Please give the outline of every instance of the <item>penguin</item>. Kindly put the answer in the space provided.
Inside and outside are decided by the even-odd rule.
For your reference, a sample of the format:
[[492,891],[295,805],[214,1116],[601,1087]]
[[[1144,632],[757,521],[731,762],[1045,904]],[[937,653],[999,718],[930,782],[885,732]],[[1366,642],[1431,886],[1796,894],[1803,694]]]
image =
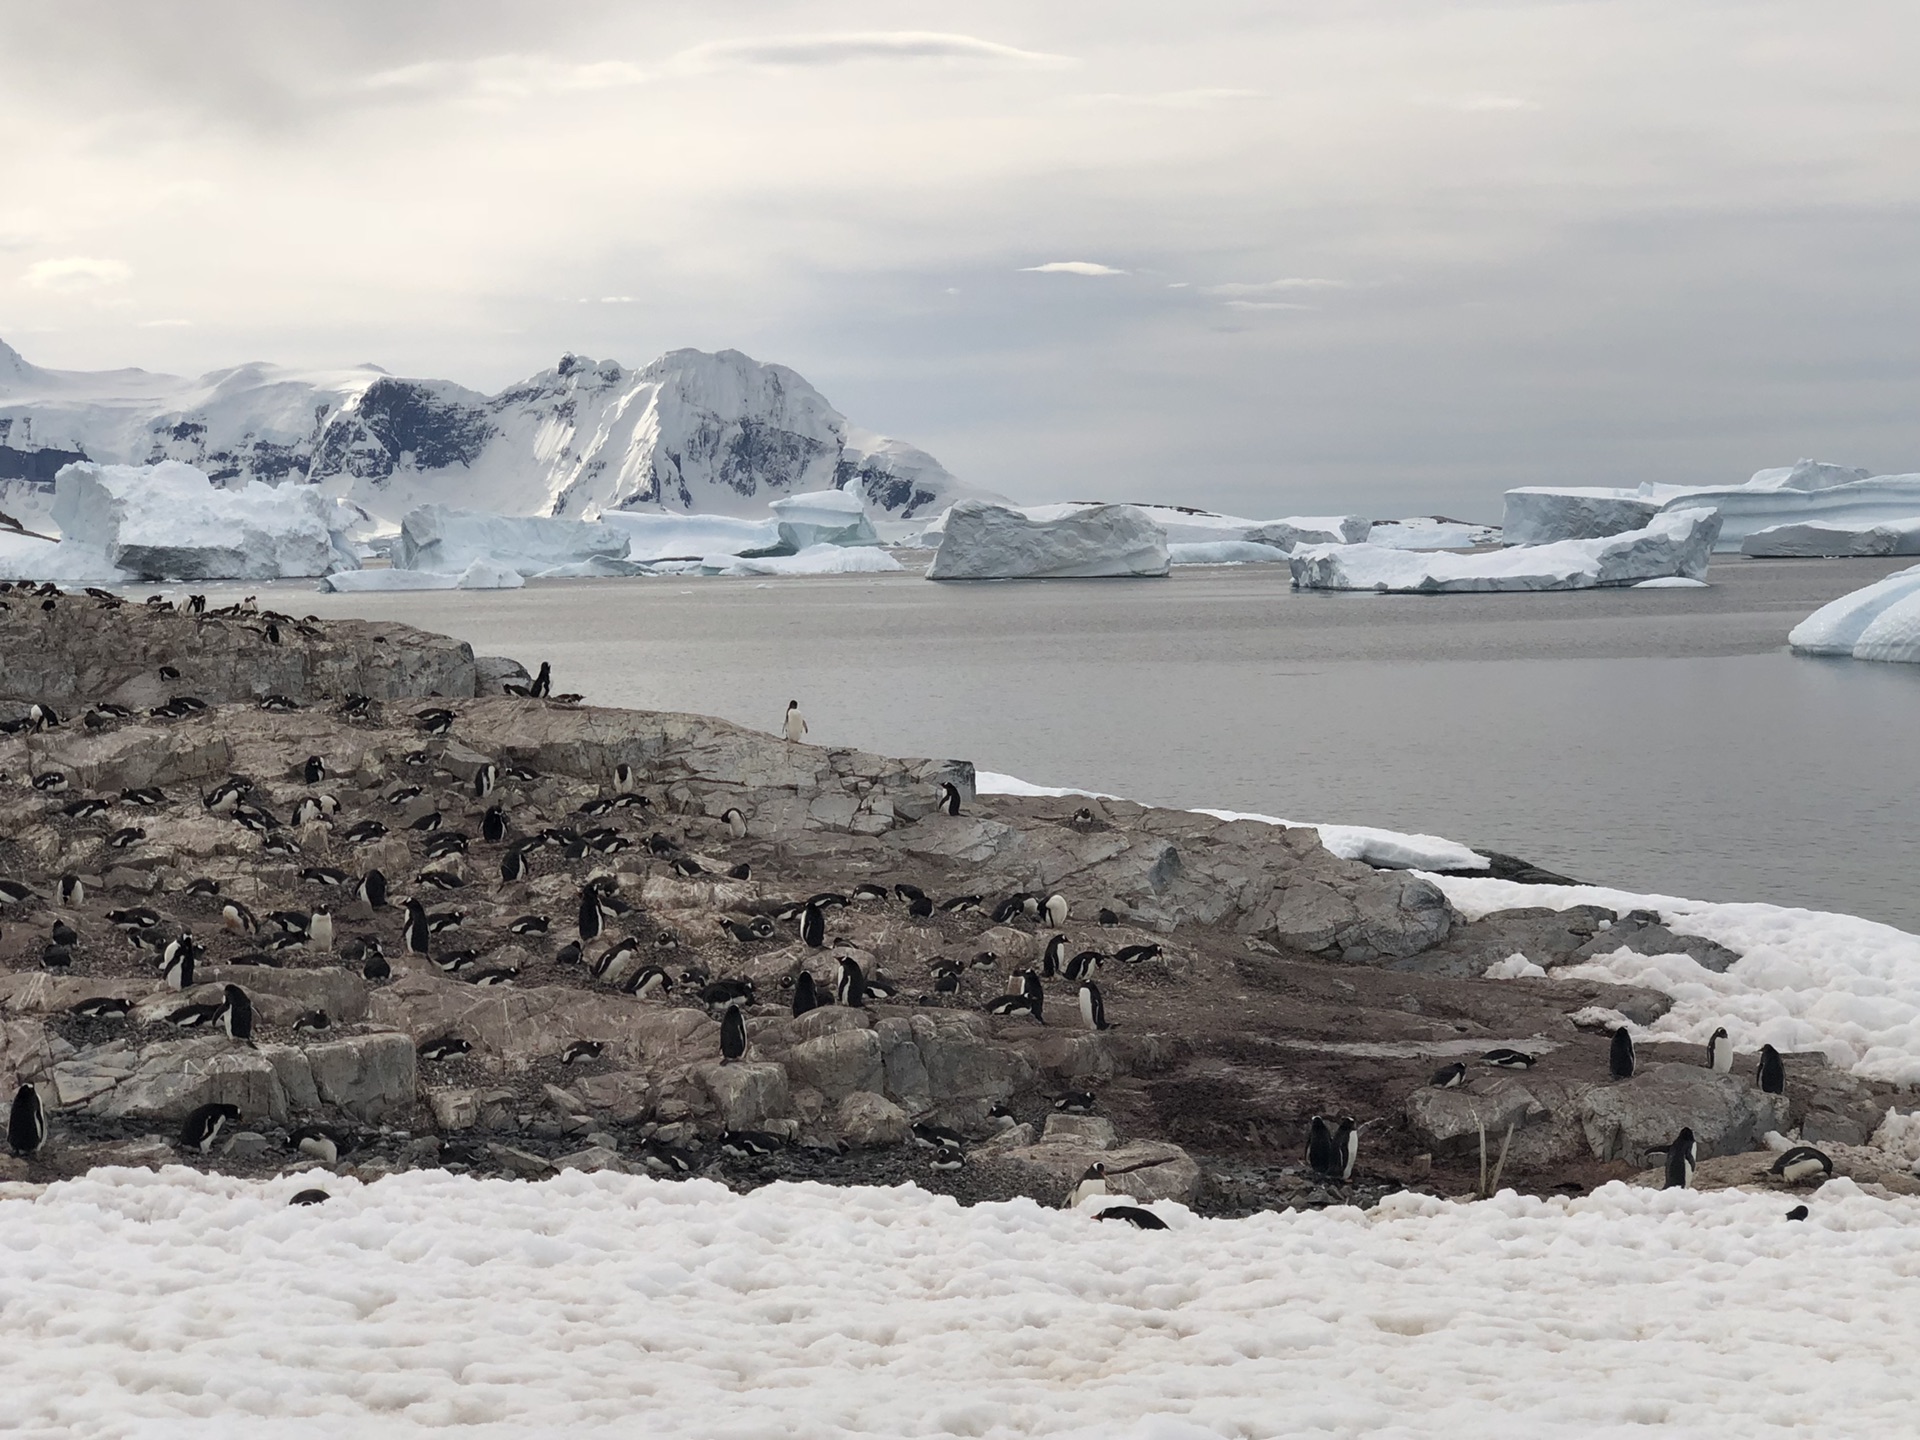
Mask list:
[[1030,968],[1021,972],[1022,986],[1022,994],[1037,1007],[1044,1001],[1044,990],[1039,976]]
[[190,950],[183,950],[176,953],[173,959],[167,963],[163,972],[163,979],[166,986],[176,991],[182,991],[192,986],[194,982],[194,953]]
[[71,966],[73,957],[71,947],[54,944],[49,944],[42,950],[41,963],[44,969],[56,972],[66,972]]
[[615,765],[613,776],[613,787],[616,795],[623,796],[636,793],[637,785],[636,776],[632,766],[626,762],[621,762]]
[[309,796],[303,798],[296,804],[291,817],[291,823],[296,826],[319,820],[322,816],[322,806],[317,798]]
[[1068,1193],[1062,1208],[1077,1209],[1086,1201],[1106,1196],[1108,1191],[1106,1166],[1101,1162],[1094,1162]]
[[1328,1178],[1338,1178],[1342,1165],[1342,1158],[1336,1149],[1334,1131],[1326,1116],[1314,1115],[1310,1121],[1307,1154],[1308,1167],[1317,1175]]
[[1790,1221],[1804,1221],[1808,1219],[1810,1211],[1808,1206],[1801,1204],[1786,1213],[1785,1218]]
[[1634,1075],[1636,1059],[1634,1043],[1627,1027],[1621,1026],[1613,1032],[1610,1050],[1610,1072],[1614,1079],[1630,1079]]
[[1046,896],[1042,909],[1048,924],[1058,927],[1065,924],[1070,914],[1070,907],[1065,895],[1054,893]]
[[1041,963],[1041,973],[1044,978],[1055,978],[1063,968],[1065,953],[1068,942],[1065,934],[1055,934],[1047,943],[1043,951]]
[[633,936],[629,936],[610,946],[590,964],[590,972],[595,979],[603,978],[617,963],[637,953],[641,942]]
[[472,1047],[469,1041],[457,1036],[444,1036],[428,1042],[419,1047],[418,1058],[423,1061],[441,1061],[470,1053]]
[[804,944],[809,948],[817,949],[823,947],[825,942],[824,914],[819,906],[809,903],[805,908],[802,915],[801,933]]
[[482,821],[482,837],[485,842],[492,844],[501,843],[505,838],[507,826],[504,812],[501,806],[497,804],[492,806],[484,813]]
[[1518,1069],[1531,1068],[1536,1062],[1536,1057],[1525,1052],[1506,1047],[1498,1047],[1481,1055],[1482,1062],[1497,1068]]
[[249,997],[237,986],[228,984],[223,987],[224,1003],[222,1013],[222,1026],[231,1038],[252,1043],[253,1014]]
[[1430,1078],[1429,1085],[1435,1088],[1449,1089],[1458,1088],[1464,1084],[1468,1071],[1464,1062],[1456,1062],[1435,1072]]
[[238,1107],[228,1103],[216,1102],[199,1106],[188,1115],[183,1125],[179,1143],[184,1148],[209,1154],[225,1126],[237,1124],[241,1117]]
[[337,1164],[342,1147],[338,1136],[326,1128],[318,1125],[308,1125],[297,1128],[289,1134],[288,1144],[301,1153],[326,1165]]
[[789,742],[798,743],[803,742],[808,732],[807,723],[800,712],[797,700],[791,700],[784,717],[783,730],[785,737]]
[[865,978],[861,966],[851,956],[841,956],[838,960],[839,971],[835,991],[836,1003],[842,1007],[863,1008],[865,999]]
[[79,1002],[71,1007],[69,1012],[78,1018],[99,1020],[127,1018],[131,1009],[131,1001],[115,997],[95,997]]
[[570,966],[580,963],[583,951],[579,941],[571,941],[554,954],[554,964],[561,966]]
[[362,965],[362,976],[369,981],[378,981],[391,978],[392,971],[389,963],[378,949],[372,949],[367,954]]
[[551,693],[551,666],[549,661],[542,661],[537,674],[529,687],[529,693],[532,698],[547,698]]
[[863,902],[885,901],[890,893],[885,887],[869,882],[862,882],[854,887],[851,893],[854,901]]
[[727,869],[727,877],[736,880],[745,880],[751,877],[751,865],[747,862],[741,862]]
[[748,824],[744,814],[738,807],[729,807],[720,817],[722,822],[727,828],[731,837],[736,840],[746,839],[748,832]]
[[502,882],[513,883],[523,880],[529,872],[529,866],[525,852],[516,846],[507,850],[503,855],[499,866]]
[[1338,1178],[1344,1182],[1350,1181],[1355,1170],[1359,1137],[1358,1130],[1352,1117],[1342,1117],[1333,1138],[1334,1154],[1339,1167]]
[[318,909],[312,913],[307,930],[306,941],[306,949],[323,953],[329,952],[333,949],[334,933],[333,919],[329,911]]
[[387,901],[387,882],[383,872],[376,868],[367,871],[356,890],[359,897],[374,909],[385,908]]
[[577,922],[579,938],[584,942],[596,939],[602,932],[605,921],[601,895],[597,887],[590,884],[583,887],[579,900]]
[[1690,1128],[1683,1128],[1667,1150],[1663,1188],[1688,1188],[1696,1165],[1697,1149],[1694,1133]]
[[820,1002],[812,974],[802,969],[795,981],[791,1012],[796,1017],[818,1007]]
[[954,913],[978,909],[982,902],[982,896],[975,894],[967,894],[953,897],[941,902],[937,908],[943,913]]
[[295,1032],[327,1030],[331,1027],[331,1018],[324,1009],[317,1009],[303,1013],[294,1020],[292,1028]]
[[1087,980],[1098,971],[1106,958],[1100,951],[1088,950],[1077,954],[1065,965],[1063,973],[1067,979],[1075,981]]
[[961,812],[961,795],[957,785],[950,781],[941,783],[939,790],[940,798],[939,807],[941,812],[949,816],[959,816]]
[[509,923],[508,928],[509,932],[517,935],[546,934],[550,927],[550,920],[546,915],[529,914],[518,917]]
[[327,769],[323,758],[317,755],[310,755],[304,763],[303,770],[304,783],[310,786],[319,783],[326,778]]
[[1044,1003],[1024,993],[1012,993],[997,998],[988,1002],[984,1008],[988,1014],[1003,1016],[1027,1015],[1044,1025]]
[[1826,1154],[1811,1146],[1799,1145],[1781,1153],[1769,1172],[1788,1184],[1795,1185],[1816,1177],[1824,1179],[1833,1174],[1833,1161]]
[[79,938],[78,933],[71,925],[56,919],[50,930],[50,938],[53,943],[61,946],[70,947],[77,943]]
[[621,988],[631,995],[644,999],[663,996],[671,991],[672,981],[664,969],[656,964],[642,968],[624,982]]
[[1708,1067],[1717,1073],[1727,1073],[1731,1070],[1733,1055],[1732,1045],[1726,1027],[1719,1027],[1709,1039],[1707,1062]]
[[473,784],[473,798],[478,799],[485,799],[495,788],[498,778],[498,768],[496,764],[489,762],[479,766],[474,775]]
[[1120,1220],[1142,1230],[1165,1230],[1169,1228],[1166,1222],[1151,1211],[1142,1207],[1126,1205],[1111,1205],[1097,1211],[1093,1218],[1101,1221]]
[[1079,990],[1079,1002],[1082,1015],[1089,1029],[1099,1032],[1117,1028],[1106,1021],[1103,998],[1097,983],[1087,979],[1081,983]]
[[84,904],[85,896],[85,885],[77,875],[68,874],[61,877],[58,891],[60,903],[67,908],[76,908]]
[[44,1106],[35,1087],[30,1083],[22,1083],[17,1090],[10,1109],[8,1129],[8,1143],[13,1154],[22,1158],[32,1158],[44,1145],[48,1136],[48,1126]]
[[426,956],[430,949],[430,932],[426,910],[416,897],[405,902],[406,918],[403,931],[406,947],[409,953]]
[[1784,1093],[1785,1072],[1781,1055],[1770,1043],[1762,1046],[1761,1056],[1756,1073],[1757,1082],[1763,1093],[1776,1094]]
[[746,1052],[747,1040],[743,1016],[738,1003],[728,1004],[721,1023],[720,1034],[723,1063],[740,1060]]
[[604,1043],[591,1040],[576,1040],[566,1046],[559,1057],[561,1065],[571,1065],[580,1061],[599,1058],[604,1051]]

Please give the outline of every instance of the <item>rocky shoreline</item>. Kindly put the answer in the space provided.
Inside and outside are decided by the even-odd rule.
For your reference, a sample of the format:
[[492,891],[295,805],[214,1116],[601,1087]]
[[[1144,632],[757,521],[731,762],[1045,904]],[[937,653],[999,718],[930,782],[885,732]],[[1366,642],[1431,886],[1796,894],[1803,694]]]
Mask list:
[[[740,1188],[782,1178],[924,1186],[968,1201],[1024,1194],[1055,1204],[1094,1162],[1113,1169],[1112,1190],[1221,1213],[1370,1200],[1400,1187],[1463,1194],[1478,1185],[1481,1135],[1508,1141],[1502,1185],[1562,1194],[1641,1172],[1644,1150],[1693,1127],[1710,1176],[1748,1176],[1762,1134],[1796,1129],[1861,1181],[1903,1188],[1862,1149],[1893,1092],[1793,1054],[1786,1095],[1762,1095],[1743,1056],[1726,1075],[1704,1068],[1698,1047],[1645,1044],[1633,1079],[1608,1078],[1609,1024],[1663,1014],[1664,994],[1555,976],[1592,953],[1688,951],[1711,969],[1739,958],[1641,912],[1508,910],[1466,924],[1428,880],[1331,856],[1314,832],[1088,798],[975,796],[971,765],[797,745],[707,717],[596,708],[528,696],[521,666],[403,626],[236,611],[211,615],[20,586],[0,601],[0,875],[25,891],[0,906],[0,1085],[35,1084],[48,1109],[53,1139],[31,1159],[0,1162],[7,1178],[45,1182],[104,1164],[192,1163],[250,1175],[327,1166],[295,1147],[303,1127],[324,1127],[339,1152],[331,1167],[366,1177],[432,1164],[533,1178],[567,1167],[713,1174]],[[1046,980],[1045,1021],[986,1013],[1061,933],[1069,956],[1095,950],[1110,1030],[1086,1028],[1070,981]],[[1355,1179],[1338,1184],[1303,1164],[1308,1119],[1318,1113],[1363,1121]],[[252,1000],[251,1039],[181,1029],[167,1017],[235,985]],[[830,995],[842,955],[893,994],[792,1014],[800,971]],[[183,1117],[211,1102],[237,1106],[240,1120],[206,1155],[178,1144]],[[744,1055],[723,1061],[720,1036],[723,981],[750,983]],[[796,902],[866,884],[887,897],[827,906],[821,947],[802,942]],[[168,988],[157,953],[188,931],[199,950],[191,986]],[[417,895],[429,913],[459,917],[410,954],[402,902]],[[1064,895],[1070,919],[993,915],[1008,895]],[[605,932],[581,941],[576,918],[585,886],[605,897]],[[1485,980],[1486,968],[1520,952],[1547,978]],[[915,1140],[916,1123],[961,1136],[964,1163]],[[242,776],[252,824],[206,800]],[[673,987],[641,999],[622,984],[655,964]],[[1469,1065],[1464,1087],[1437,1090],[1428,1077],[1455,1059]],[[1535,1058],[1518,1072],[1479,1061],[1500,1046]],[[84,1018],[75,1005],[126,1001],[119,1018]],[[917,915],[894,885],[922,890],[937,907]],[[48,954],[55,923],[75,932],[64,958]],[[384,906],[359,893],[373,870],[387,881]],[[452,1037],[467,1049],[443,1060],[422,1048]],[[938,805],[943,782],[962,797],[958,816]],[[506,834],[487,841],[484,817],[497,807]],[[85,896],[62,904],[62,877],[76,877]],[[577,1040],[599,1053],[563,1062]]]

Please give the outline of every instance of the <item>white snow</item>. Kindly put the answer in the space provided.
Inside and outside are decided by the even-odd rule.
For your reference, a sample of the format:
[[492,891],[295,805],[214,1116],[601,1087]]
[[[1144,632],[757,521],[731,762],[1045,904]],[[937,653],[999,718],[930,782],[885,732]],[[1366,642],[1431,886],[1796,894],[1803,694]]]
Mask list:
[[705,575],[726,576],[783,576],[890,573],[902,570],[901,564],[883,550],[867,547],[850,547],[833,544],[817,544],[792,555],[747,558],[724,555],[710,556],[701,563],[700,572]]
[[[537,1185],[414,1171],[369,1184],[317,1174],[253,1181],[174,1169],[109,1171],[0,1200],[8,1343],[0,1357],[9,1427],[31,1435],[412,1436],[429,1431],[511,1436],[1055,1438],[1059,1440],[1258,1440],[1285,1435],[1580,1440],[1627,1435],[1896,1437],[1912,1433],[1911,1352],[1920,1335],[1920,1293],[1911,1246],[1920,1200],[1873,1198],[1843,1178],[1821,1188],[1807,1223],[1787,1223],[1783,1195],[1605,1187],[1579,1200],[1501,1196],[1475,1205],[1397,1193],[1370,1212],[1348,1207],[1213,1222],[1161,1203],[1168,1230],[1153,1233],[1023,1201],[966,1208],[921,1190],[776,1184],[739,1196],[714,1183],[574,1172]],[[319,1207],[288,1207],[289,1195],[319,1180],[335,1197]]]
[[1174,566],[1262,563],[1286,563],[1290,552],[1276,546],[1246,541],[1231,540],[1208,542],[1173,542],[1168,545],[1169,563]]
[[1629,588],[1693,589],[1698,588],[1710,588],[1708,582],[1683,576],[1665,576],[1638,582]]
[[1515,952],[1488,966],[1483,973],[1483,979],[1545,978],[1548,973],[1545,968],[1531,961],[1523,953]]
[[1502,540],[1502,528],[1432,517],[1410,517],[1401,520],[1376,522],[1359,538],[1368,544],[1398,549],[1429,550],[1465,549],[1498,542]]
[[1789,644],[1800,654],[1849,656],[1865,660],[1920,663],[1920,566],[1914,565],[1826,604],[1789,632]]
[[111,586],[132,583],[138,578],[114,565],[101,547],[68,540],[47,541],[0,527],[0,580],[54,581],[63,584],[97,584]]
[[628,535],[613,526],[569,519],[502,515],[435,504],[418,508],[405,515],[392,557],[395,569],[462,573],[477,562],[517,571],[524,576],[595,559],[627,559]]
[[1623,585],[1663,576],[1704,577],[1719,521],[1711,509],[1669,511],[1654,517],[1645,528],[1599,539],[1575,540],[1465,555],[1407,551],[1372,544],[1306,546],[1295,550],[1290,561],[1294,584],[1300,588],[1423,593],[1560,590]]
[[1169,570],[1168,545],[1163,533],[1139,507],[1124,505],[1062,507],[1059,515],[1046,513],[1053,506],[1030,512],[977,501],[963,501],[949,511],[939,548],[925,576],[931,580],[956,580],[1165,576]]

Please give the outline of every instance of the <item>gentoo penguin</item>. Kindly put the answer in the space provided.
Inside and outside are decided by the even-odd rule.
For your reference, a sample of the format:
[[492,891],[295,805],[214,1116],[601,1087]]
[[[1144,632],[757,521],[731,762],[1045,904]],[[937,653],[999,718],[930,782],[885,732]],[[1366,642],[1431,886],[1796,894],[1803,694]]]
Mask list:
[[308,1188],[295,1193],[288,1202],[290,1206],[311,1206],[325,1203],[331,1198],[328,1191],[318,1188]]
[[616,795],[629,795],[636,792],[636,777],[632,766],[626,762],[621,762],[615,765],[613,776],[613,787]]
[[1118,1220],[1143,1230],[1168,1230],[1166,1222],[1149,1210],[1142,1207],[1126,1205],[1110,1205],[1096,1212],[1093,1218],[1101,1221]]
[[1333,1138],[1334,1153],[1339,1166],[1338,1176],[1343,1182],[1351,1180],[1357,1160],[1358,1130],[1352,1117],[1342,1117]]
[[1776,1048],[1769,1044],[1762,1046],[1761,1056],[1756,1073],[1757,1082],[1763,1093],[1777,1094],[1784,1093],[1785,1074],[1783,1060]]
[[1069,1192],[1063,1208],[1074,1209],[1089,1200],[1108,1195],[1107,1172],[1104,1163],[1094,1162]]
[[494,790],[498,779],[498,766],[489,761],[476,769],[473,781],[473,795],[475,799],[484,799]]
[[71,967],[73,957],[71,946],[51,943],[43,948],[41,959],[42,967],[50,971],[65,972]]
[[940,799],[939,809],[948,816],[958,816],[961,812],[961,796],[958,787],[952,782],[942,782],[939,789]]
[[1041,964],[1041,973],[1044,978],[1053,978],[1059,974],[1064,966],[1068,940],[1064,934],[1056,934],[1049,939],[1044,949]]
[[1610,1072],[1614,1079],[1630,1079],[1635,1070],[1635,1048],[1630,1032],[1624,1025],[1614,1030],[1610,1050]]
[[1315,1115],[1310,1120],[1307,1154],[1309,1168],[1316,1174],[1328,1178],[1338,1178],[1342,1165],[1342,1160],[1335,1147],[1334,1129],[1325,1116]]
[[114,997],[96,997],[81,1001],[70,1007],[70,1013],[79,1018],[101,1020],[126,1018],[131,1010],[131,1000]]
[[306,949],[323,953],[332,951],[334,937],[334,925],[331,913],[323,909],[315,909],[310,918],[306,935]]
[[483,816],[482,825],[482,837],[487,843],[496,844],[504,840],[507,828],[505,815],[502,807],[497,804],[488,809]]
[[1532,1067],[1535,1062],[1535,1057],[1528,1053],[1507,1047],[1498,1047],[1482,1054],[1482,1062],[1497,1068],[1524,1069]]
[[252,1042],[253,1014],[249,997],[237,986],[228,983],[223,989],[224,1000],[222,1022],[227,1034],[234,1039]]
[[403,931],[406,948],[411,954],[426,955],[430,952],[430,928],[425,907],[416,897],[405,902],[405,919]]
[[295,1019],[292,1027],[294,1031],[315,1031],[329,1029],[332,1023],[331,1018],[324,1009],[316,1009],[303,1013]]
[[818,1007],[820,1003],[813,978],[809,972],[802,970],[795,981],[792,1003],[792,1015],[798,1016]]
[[333,1131],[318,1125],[307,1125],[290,1132],[288,1144],[298,1151],[327,1165],[337,1163],[341,1149],[339,1138]]
[[720,818],[727,828],[731,837],[737,840],[746,838],[748,831],[747,821],[743,812],[737,807],[729,807]]
[[1691,1128],[1683,1128],[1667,1150],[1663,1188],[1688,1188],[1696,1165],[1697,1151],[1695,1136]]
[[324,759],[317,755],[310,755],[304,763],[303,770],[304,782],[309,785],[317,784],[326,778],[327,771]]
[[183,1125],[179,1142],[183,1148],[199,1150],[203,1154],[210,1152],[224,1128],[231,1124],[237,1124],[241,1117],[238,1107],[228,1103],[216,1102],[199,1106],[189,1114]]
[[372,908],[385,908],[387,901],[387,882],[383,872],[376,868],[367,871],[357,888],[357,895]]
[[604,1050],[604,1043],[591,1040],[576,1040],[566,1046],[560,1056],[560,1064],[571,1065],[580,1061],[599,1058]]
[[797,699],[790,702],[783,724],[785,738],[790,742],[798,743],[804,740],[808,732],[807,723],[800,712]]
[[551,693],[551,666],[549,661],[542,661],[537,674],[529,687],[529,693],[532,698],[547,698]]
[[1732,1065],[1733,1051],[1728,1032],[1723,1026],[1716,1029],[1709,1041],[1707,1063],[1709,1067],[1717,1073],[1729,1073]]
[[984,1008],[988,1014],[1003,1016],[1026,1015],[1044,1024],[1044,1003],[1025,992],[1004,995],[988,1002]]
[[13,1099],[9,1117],[8,1132],[9,1147],[16,1156],[30,1159],[44,1144],[49,1133],[44,1107],[34,1086],[27,1082],[19,1086]]
[[1079,1003],[1082,1016],[1089,1029],[1103,1031],[1115,1028],[1106,1021],[1103,998],[1097,983],[1087,979],[1081,983],[1079,990]]
[[1823,1179],[1832,1175],[1833,1165],[1831,1158],[1814,1147],[1802,1145],[1790,1148],[1778,1157],[1770,1172],[1788,1184],[1798,1184],[1817,1176]]
[[22,883],[8,880],[0,880],[0,903],[20,903],[39,898],[31,888]]
[[1104,954],[1096,950],[1088,950],[1077,953],[1062,969],[1066,979],[1077,981],[1089,979],[1098,971],[1106,958]]
[[538,934],[547,934],[550,924],[549,919],[546,915],[530,914],[518,917],[508,924],[509,932],[517,935]]
[[804,907],[801,919],[801,934],[804,944],[809,948],[817,949],[824,947],[825,937],[824,913],[818,905],[810,903]]
[[428,1042],[419,1047],[418,1058],[423,1061],[440,1061],[471,1053],[471,1043],[458,1036],[444,1036]]
[[723,1063],[741,1059],[746,1052],[747,1040],[743,1015],[737,1003],[728,1004],[721,1023],[720,1034]]
[[192,986],[194,982],[194,952],[189,949],[178,950],[163,970],[163,979],[166,986],[177,991],[182,991]]
[[58,891],[60,903],[64,906],[74,908],[84,904],[85,894],[85,886],[78,876],[68,873],[60,878]]
[[601,895],[596,886],[589,884],[583,887],[579,900],[577,921],[579,938],[583,941],[595,939],[601,934],[604,927],[604,912]]
[[503,882],[512,883],[522,880],[528,875],[529,867],[525,851],[516,846],[508,849],[502,856],[500,864],[500,872]]
[[1435,1072],[1428,1083],[1433,1087],[1450,1089],[1463,1086],[1467,1075],[1467,1067],[1464,1062],[1456,1062]]
[[889,892],[885,887],[871,882],[862,882],[854,887],[851,893],[853,901],[868,902],[883,901],[888,898]]
[[1043,907],[1044,915],[1048,924],[1057,927],[1065,924],[1070,914],[1069,903],[1064,895],[1054,892],[1046,897]]

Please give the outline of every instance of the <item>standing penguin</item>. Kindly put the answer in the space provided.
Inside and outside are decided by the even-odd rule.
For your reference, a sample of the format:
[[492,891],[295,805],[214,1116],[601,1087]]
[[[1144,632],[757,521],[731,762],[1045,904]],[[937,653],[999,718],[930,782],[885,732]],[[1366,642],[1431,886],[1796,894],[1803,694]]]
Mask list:
[[798,1016],[819,1007],[820,1003],[817,989],[813,978],[809,972],[802,970],[796,978],[792,1003],[792,1015]]
[[1697,1149],[1694,1133],[1690,1128],[1683,1128],[1667,1150],[1663,1188],[1688,1188],[1696,1165]]
[[387,901],[387,882],[383,872],[375,868],[367,870],[357,889],[358,896],[373,909],[385,908]]
[[1730,1073],[1734,1051],[1726,1027],[1720,1027],[1713,1033],[1708,1046],[1708,1066],[1717,1073]]
[[316,909],[310,916],[306,937],[306,949],[319,952],[329,952],[333,949],[334,933],[333,917],[326,909]]
[[48,1128],[44,1107],[34,1086],[23,1082],[15,1093],[9,1116],[8,1133],[9,1147],[16,1156],[30,1158],[46,1143]]
[[529,695],[533,698],[547,698],[551,692],[551,666],[549,661],[542,661],[537,674],[528,689]]
[[1630,1079],[1634,1073],[1636,1061],[1634,1043],[1627,1027],[1621,1026],[1614,1031],[1610,1051],[1610,1074],[1617,1079]]
[[1358,1128],[1351,1116],[1341,1118],[1333,1139],[1334,1155],[1339,1167],[1338,1176],[1342,1181],[1351,1181],[1357,1160]]
[[838,959],[839,972],[836,984],[836,1003],[842,1006],[858,1008],[864,1006],[865,992],[865,976],[858,962],[849,956],[843,956]]
[[589,884],[582,888],[578,911],[578,932],[582,941],[589,941],[599,937],[604,927],[604,912],[600,892],[596,886]]
[[1104,1163],[1095,1162],[1069,1192],[1063,1208],[1075,1209],[1088,1200],[1104,1197],[1108,1194],[1107,1173]]
[[505,813],[500,805],[495,804],[484,813],[482,821],[482,833],[484,842],[496,844],[504,840],[507,829]]
[[224,1003],[221,1017],[223,1027],[231,1038],[252,1043],[253,1014],[249,997],[237,986],[228,984],[223,987]]
[[958,787],[951,781],[941,782],[939,809],[948,816],[958,816],[961,812],[961,796]]
[[475,799],[485,799],[493,790],[497,784],[498,768],[496,764],[489,762],[479,767],[475,773],[473,783],[473,794]]
[[1048,924],[1057,927],[1065,924],[1070,914],[1069,903],[1064,895],[1056,892],[1047,896],[1042,909]]
[[747,1042],[743,1015],[737,1004],[728,1004],[721,1023],[721,1044],[723,1063],[740,1060],[745,1053]]
[[221,1132],[227,1125],[237,1123],[241,1118],[239,1108],[229,1103],[215,1102],[199,1106],[188,1115],[182,1127],[180,1143],[183,1148],[199,1150],[203,1154],[210,1152]]
[[84,904],[85,886],[77,875],[67,874],[62,877],[59,883],[59,898],[62,905],[71,908]]
[[637,791],[636,775],[631,764],[626,762],[619,762],[615,767],[613,774],[613,787],[616,795],[630,795]]
[[1044,978],[1054,978],[1064,968],[1065,958],[1064,953],[1068,945],[1067,937],[1063,934],[1055,934],[1048,942],[1043,951],[1041,966],[1041,973]]
[[1785,1072],[1781,1055],[1770,1043],[1762,1046],[1761,1057],[1755,1074],[1762,1093],[1777,1094],[1784,1093]]
[[803,909],[801,931],[804,944],[809,948],[817,949],[824,947],[824,913],[819,905],[809,902]]
[[318,755],[310,755],[304,763],[303,770],[304,782],[308,785],[318,784],[326,778],[327,771],[324,759]]
[[1341,1162],[1335,1148],[1333,1128],[1325,1116],[1315,1115],[1310,1120],[1307,1154],[1309,1168],[1317,1175],[1328,1178],[1337,1178],[1341,1168]]
[[798,743],[804,741],[808,731],[807,723],[800,712],[797,700],[792,700],[789,705],[784,720],[784,736],[789,742]]
[[1106,1020],[1102,994],[1097,984],[1089,979],[1081,983],[1079,990],[1079,1002],[1083,1018],[1090,1029],[1101,1032],[1116,1028]]
[[726,826],[731,837],[736,840],[745,839],[748,834],[748,824],[743,811],[736,807],[730,807],[722,813],[721,820]]
[[406,901],[405,908],[404,941],[409,953],[425,956],[430,952],[430,931],[427,913],[423,904],[415,897]]

